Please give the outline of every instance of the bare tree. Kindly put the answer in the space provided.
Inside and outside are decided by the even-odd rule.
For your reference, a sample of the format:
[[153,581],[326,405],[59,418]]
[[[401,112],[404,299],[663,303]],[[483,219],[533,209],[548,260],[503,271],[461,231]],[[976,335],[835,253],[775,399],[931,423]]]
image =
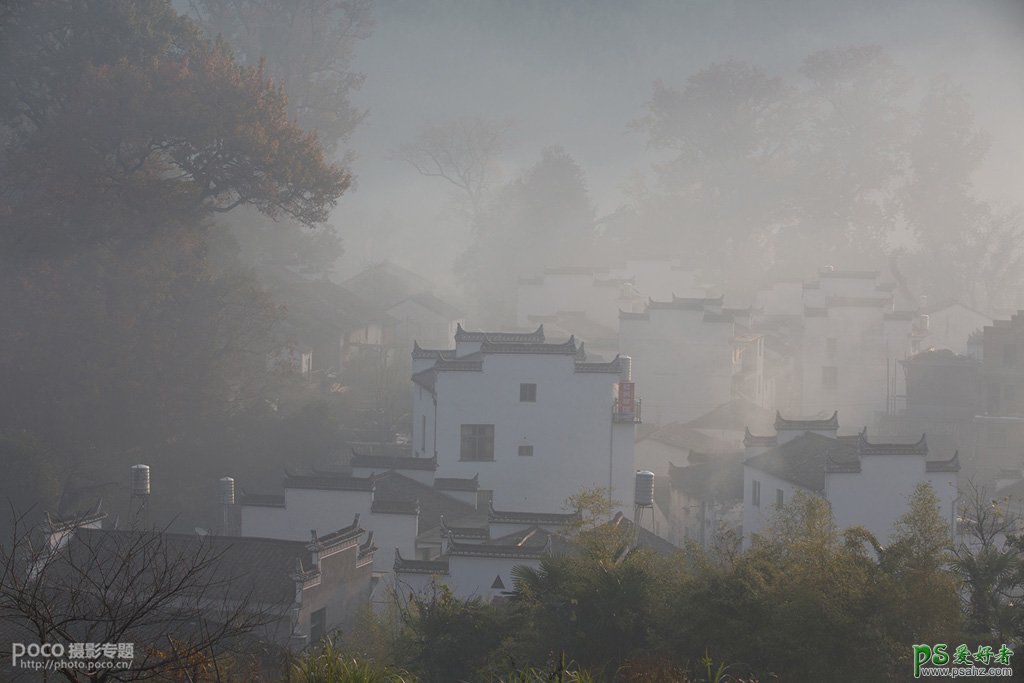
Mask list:
[[[65,659],[77,644],[131,644],[131,652],[89,651],[71,659],[85,668],[63,668],[55,662],[54,675],[69,681],[133,681],[159,679],[196,680],[225,681],[228,663],[248,635],[266,635],[277,622],[288,620],[289,596],[276,596],[268,603],[223,560],[229,546],[209,538],[169,534],[162,531],[106,530],[84,527],[81,520],[51,525],[42,529],[26,526],[24,516],[17,516],[10,543],[0,546],[0,620],[12,636],[4,645],[11,657],[18,642],[61,646]],[[12,675],[40,672],[16,669]]]
[[402,145],[393,154],[394,158],[408,163],[421,175],[443,179],[452,185],[466,202],[472,227],[477,231],[482,224],[487,195],[496,178],[497,156],[505,146],[510,123],[490,121],[479,116],[466,116],[423,128],[413,140]]
[[1006,639],[1020,633],[1024,619],[1019,602],[1024,593],[1024,570],[1019,533],[1021,517],[1006,499],[1000,500],[992,499],[986,489],[969,482],[967,490],[960,497],[957,541],[954,545],[952,569],[959,576],[962,586],[961,593],[967,618],[967,631],[973,635]]

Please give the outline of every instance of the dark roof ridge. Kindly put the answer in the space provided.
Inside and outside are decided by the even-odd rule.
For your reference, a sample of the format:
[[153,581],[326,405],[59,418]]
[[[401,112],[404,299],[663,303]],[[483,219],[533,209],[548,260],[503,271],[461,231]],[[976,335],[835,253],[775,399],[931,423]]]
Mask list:
[[918,441],[912,444],[900,443],[872,443],[867,440],[866,428],[860,433],[857,448],[859,454],[864,455],[876,455],[880,454],[891,455],[927,455],[928,449],[925,432],[923,433]]
[[766,446],[773,447],[778,445],[778,439],[777,435],[763,436],[755,435],[751,433],[748,427],[745,427],[745,433],[743,441],[744,445],[748,447],[757,447]]
[[833,430],[838,430],[838,410],[834,411],[831,417],[824,419],[809,419],[805,418],[789,419],[783,418],[780,411],[776,411],[775,427],[777,431],[785,430],[794,431]]
[[471,342],[476,341],[482,342],[488,340],[495,342],[525,343],[534,342],[544,343],[544,328],[543,323],[533,333],[468,331],[463,328],[461,323],[457,323],[457,328],[455,336],[456,341],[467,341]]

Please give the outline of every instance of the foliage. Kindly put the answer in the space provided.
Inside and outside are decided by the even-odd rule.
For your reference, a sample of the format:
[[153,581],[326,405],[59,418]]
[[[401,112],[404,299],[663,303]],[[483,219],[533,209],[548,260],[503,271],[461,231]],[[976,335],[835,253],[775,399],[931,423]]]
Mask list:
[[976,127],[966,93],[944,77],[918,89],[906,71],[880,47],[866,46],[820,51],[805,58],[798,78],[783,78],[751,64],[732,62],[713,64],[688,77],[679,88],[656,83],[646,114],[637,124],[652,147],[668,154],[670,159],[656,166],[654,188],[638,187],[634,199],[635,214],[628,223],[634,240],[641,235],[671,250],[694,254],[714,270],[750,284],[767,275],[805,273],[809,253],[817,263],[878,264],[886,254],[904,253],[915,284],[938,297],[967,296],[972,306],[998,306],[1000,290],[1018,283],[1024,227],[1019,209],[997,207],[977,197],[972,177],[987,153],[988,137]]
[[327,639],[320,647],[305,653],[294,661],[288,680],[293,683],[412,683],[414,679],[394,668],[376,664],[370,661],[350,657],[339,650],[331,639]]
[[16,325],[0,326],[0,375],[5,386],[0,430],[34,432],[50,450],[68,456],[71,478],[83,477],[78,465],[88,458],[95,467],[87,476],[100,481],[113,478],[106,465],[122,466],[133,454],[161,452],[180,440],[206,433],[264,400],[270,384],[265,359],[281,311],[248,273],[210,257],[216,233],[212,217],[244,205],[270,218],[287,216],[303,224],[321,223],[351,180],[347,171],[328,163],[316,136],[290,122],[284,94],[261,67],[237,65],[225,42],[204,40],[196,26],[163,1],[19,0],[6,6],[0,28],[0,120],[6,136],[0,171],[0,308]]
[[1020,522],[1019,515],[1009,508],[1007,500],[993,500],[985,489],[972,484],[961,498],[960,520],[966,532],[953,549],[952,569],[960,581],[966,619],[965,630],[969,637],[978,639],[997,638],[1007,640],[1024,634],[1024,615],[1019,601],[1024,591],[1024,546],[1019,535]]
[[411,594],[401,610],[402,630],[395,654],[398,663],[427,682],[470,681],[488,678],[499,662],[509,661],[504,642],[510,633],[515,633],[517,624],[514,614],[483,603],[478,599],[464,600],[457,598],[444,583],[433,582],[425,595]]

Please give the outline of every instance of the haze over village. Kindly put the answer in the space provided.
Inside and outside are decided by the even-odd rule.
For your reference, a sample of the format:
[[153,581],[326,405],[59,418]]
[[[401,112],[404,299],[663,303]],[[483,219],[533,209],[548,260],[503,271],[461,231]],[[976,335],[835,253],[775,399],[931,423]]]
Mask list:
[[38,680],[45,657],[22,644],[111,645],[53,665],[69,680],[338,681],[892,681],[952,663],[1008,677],[1024,634],[1024,173],[1024,5],[1018,2],[601,2],[157,0],[15,0],[0,11],[0,498],[0,680]]

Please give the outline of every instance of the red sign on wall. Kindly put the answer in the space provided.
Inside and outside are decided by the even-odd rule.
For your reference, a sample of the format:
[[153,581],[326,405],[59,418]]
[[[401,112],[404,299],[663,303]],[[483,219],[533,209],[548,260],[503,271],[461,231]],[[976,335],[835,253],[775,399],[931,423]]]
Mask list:
[[618,412],[623,413],[630,413],[634,411],[635,397],[635,384],[632,382],[620,382],[618,385]]

